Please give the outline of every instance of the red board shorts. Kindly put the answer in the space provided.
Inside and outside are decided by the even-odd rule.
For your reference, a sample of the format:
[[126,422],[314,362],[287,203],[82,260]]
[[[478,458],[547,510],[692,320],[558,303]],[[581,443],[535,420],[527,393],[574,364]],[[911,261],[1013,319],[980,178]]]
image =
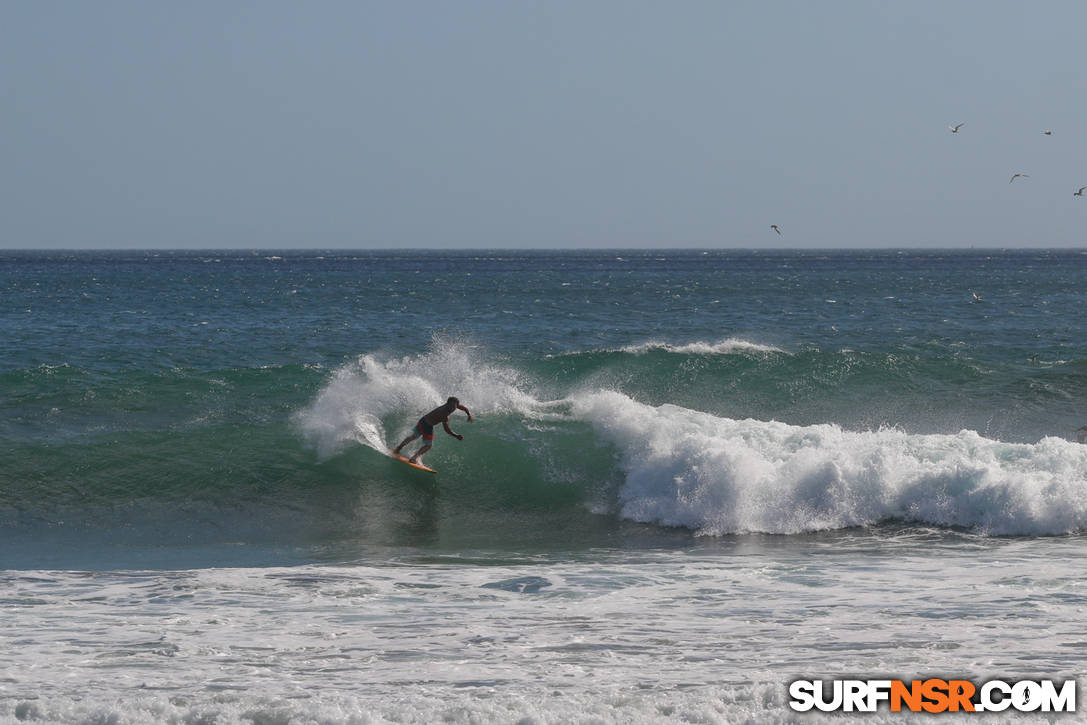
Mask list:
[[420,418],[415,427],[415,431],[426,441],[433,441],[434,437],[434,427],[428,423],[422,418]]

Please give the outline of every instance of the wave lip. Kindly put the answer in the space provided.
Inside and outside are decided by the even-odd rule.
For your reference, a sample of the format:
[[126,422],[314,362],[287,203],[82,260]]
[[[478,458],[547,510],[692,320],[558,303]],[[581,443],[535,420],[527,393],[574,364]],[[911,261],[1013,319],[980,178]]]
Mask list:
[[705,535],[757,532],[784,534],[872,525],[894,519],[968,528],[988,535],[1051,535],[1087,530],[1087,447],[1048,437],[1035,444],[1011,444],[986,439],[971,430],[952,435],[912,435],[896,429],[852,433],[832,424],[797,426],[772,421],[734,420],[666,404],[654,409],[613,391],[581,395],[574,400],[574,415],[589,421],[603,437],[617,447],[625,480],[619,493],[622,516],[638,521],[688,528]]

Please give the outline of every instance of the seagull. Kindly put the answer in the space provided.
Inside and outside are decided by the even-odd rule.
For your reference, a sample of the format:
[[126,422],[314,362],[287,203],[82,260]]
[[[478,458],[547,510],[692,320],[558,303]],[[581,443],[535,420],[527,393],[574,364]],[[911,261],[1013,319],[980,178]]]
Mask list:
[[1013,182],[1016,178],[1022,177],[1025,178],[1029,178],[1029,175],[1024,173],[1014,173],[1009,182],[1009,184]]
[[1087,189],[1087,186],[1079,187],[1078,191],[1074,192],[1073,196],[1084,196],[1084,190]]
[[981,302],[982,298],[975,292],[971,291],[972,296],[975,302]]
[[783,234],[782,233],[777,224],[771,224],[770,227],[773,230],[779,235]]
[[953,133],[958,133],[960,128],[964,125],[964,123],[960,123],[954,126],[949,126],[950,131]]

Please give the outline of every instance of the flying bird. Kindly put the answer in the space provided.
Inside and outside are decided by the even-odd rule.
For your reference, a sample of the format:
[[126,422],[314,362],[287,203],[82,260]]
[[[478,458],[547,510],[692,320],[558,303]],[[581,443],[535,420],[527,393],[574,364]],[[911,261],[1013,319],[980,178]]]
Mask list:
[[949,126],[950,131],[953,133],[958,133],[960,128],[964,125],[964,123],[960,123],[958,124],[953,126]]
[[1087,186],[1079,187],[1078,191],[1074,192],[1074,196],[1084,196],[1084,190],[1087,189]]
[[1049,136],[1053,135],[1053,132],[1051,130],[1047,129],[1042,132],[1044,136],[1045,135]]
[[773,230],[779,235],[783,234],[782,233],[777,224],[771,224],[770,227]]
[[1029,178],[1029,175],[1024,173],[1015,173],[1011,178],[1009,181],[1009,184],[1013,182],[1017,178],[1021,177],[1025,178]]

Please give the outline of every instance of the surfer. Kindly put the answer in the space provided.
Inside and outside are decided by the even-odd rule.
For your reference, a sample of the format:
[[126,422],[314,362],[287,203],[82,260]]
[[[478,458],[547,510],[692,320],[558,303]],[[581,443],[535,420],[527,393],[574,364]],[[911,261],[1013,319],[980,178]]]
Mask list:
[[453,431],[448,424],[449,416],[458,409],[464,411],[467,415],[468,422],[472,422],[473,418],[468,408],[460,403],[459,399],[455,397],[449,397],[445,404],[431,411],[419,419],[411,435],[399,444],[392,452],[396,455],[400,455],[401,448],[422,435],[425,444],[408,460],[412,463],[417,463],[420,456],[429,451],[433,444],[434,434],[434,426],[440,422],[444,428],[445,432],[459,440],[463,440],[464,436]]

